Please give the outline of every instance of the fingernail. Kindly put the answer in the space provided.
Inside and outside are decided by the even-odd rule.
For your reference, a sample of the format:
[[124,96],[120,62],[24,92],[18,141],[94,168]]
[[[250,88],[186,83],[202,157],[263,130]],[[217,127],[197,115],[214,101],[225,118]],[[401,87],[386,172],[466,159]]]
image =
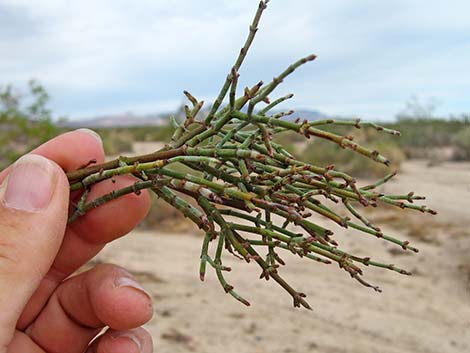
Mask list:
[[130,340],[135,344],[137,348],[137,352],[141,352],[142,348],[142,345],[138,337],[131,331],[116,331],[111,334],[112,337],[116,339],[119,338],[125,338]]
[[3,196],[3,204],[9,208],[29,212],[38,212],[46,208],[50,202],[55,188],[56,178],[56,170],[52,163],[44,157],[37,155],[30,154],[22,157],[13,165],[10,173],[7,178],[6,184],[6,189]]
[[142,287],[142,285],[132,278],[128,277],[119,277],[117,281],[116,286],[118,288],[127,287],[135,289],[144,294],[151,300],[152,298],[150,294]]
[[92,130],[87,128],[82,128],[75,130],[78,132],[86,133],[87,134],[94,137],[99,143],[100,145],[104,145],[103,144],[101,137],[100,138],[99,134]]

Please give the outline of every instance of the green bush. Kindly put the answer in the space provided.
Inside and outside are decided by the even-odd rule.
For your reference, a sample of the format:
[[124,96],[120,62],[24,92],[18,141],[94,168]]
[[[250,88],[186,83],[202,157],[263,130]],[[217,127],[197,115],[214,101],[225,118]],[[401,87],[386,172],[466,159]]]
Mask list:
[[400,142],[404,147],[425,148],[430,146],[435,147],[450,146],[453,142],[453,136],[459,132],[463,128],[470,126],[468,121],[464,119],[439,119],[433,118],[425,119],[403,118],[394,123],[388,125],[390,127],[396,129],[402,132],[402,136],[400,138]]
[[95,129],[101,136],[112,139],[118,136],[127,135],[125,136],[133,141],[169,141],[173,133],[174,128],[169,125],[149,126],[140,126],[122,127],[100,128]]
[[387,136],[373,131],[361,130],[357,130],[349,132],[349,135],[353,135],[355,141],[378,151],[385,156],[392,162],[391,167],[387,167],[382,164],[377,163],[348,149],[343,149],[336,144],[317,139],[312,140],[308,145],[302,154],[301,159],[309,163],[324,167],[334,161],[336,170],[342,171],[357,177],[371,178],[382,177],[394,170],[398,169],[401,163],[405,159],[405,155],[398,142],[399,138]]
[[132,137],[127,136],[123,135],[108,134],[103,137],[103,144],[106,155],[119,155],[119,154],[132,152],[133,148],[133,141]]
[[454,159],[457,160],[462,160],[469,161],[470,159],[470,126],[459,131],[453,138],[453,142],[456,148],[456,150],[454,154]]
[[25,95],[17,92],[10,84],[0,88],[0,169],[2,169],[21,156],[59,133],[59,130],[52,121],[52,113],[47,107],[49,96],[43,87],[37,82],[33,80],[29,82],[28,88],[29,92]]

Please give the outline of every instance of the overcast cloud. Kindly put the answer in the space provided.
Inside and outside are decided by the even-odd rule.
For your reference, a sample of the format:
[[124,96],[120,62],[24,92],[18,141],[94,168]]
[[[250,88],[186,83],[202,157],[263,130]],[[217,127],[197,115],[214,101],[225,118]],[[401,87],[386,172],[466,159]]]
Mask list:
[[[248,25],[257,6],[257,0],[202,0],[156,1],[92,0],[70,1],[46,0],[0,0],[0,85],[8,82],[20,87],[32,77],[42,82],[53,98],[52,107],[56,113],[74,118],[129,111],[143,113],[172,110],[183,100],[182,89],[187,89],[199,98],[210,100],[216,95],[248,31]],[[288,107],[316,109],[328,114],[357,115],[370,119],[390,119],[405,106],[405,102],[413,95],[417,95],[425,101],[432,98],[438,102],[438,115],[470,113],[470,0],[434,0],[313,0],[272,0],[262,20],[261,27],[250,54],[241,72],[241,84],[250,85],[261,79],[267,81],[293,61],[314,52],[319,58],[286,80],[278,94],[293,92],[297,95]]]

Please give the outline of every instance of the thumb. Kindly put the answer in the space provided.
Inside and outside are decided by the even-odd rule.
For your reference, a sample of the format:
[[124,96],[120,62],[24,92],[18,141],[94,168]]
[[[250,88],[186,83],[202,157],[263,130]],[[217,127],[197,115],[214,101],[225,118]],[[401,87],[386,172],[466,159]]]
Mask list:
[[58,251],[65,231],[68,210],[69,188],[66,176],[59,166],[42,156],[29,154],[22,157],[10,168],[10,172],[0,186],[0,353],[4,352],[13,336],[17,321],[24,307],[46,273],[49,269]]

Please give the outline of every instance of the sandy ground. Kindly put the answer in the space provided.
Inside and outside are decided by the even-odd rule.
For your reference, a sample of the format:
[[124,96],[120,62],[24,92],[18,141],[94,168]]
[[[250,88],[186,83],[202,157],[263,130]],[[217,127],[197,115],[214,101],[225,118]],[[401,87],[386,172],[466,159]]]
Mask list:
[[370,214],[389,233],[410,241],[421,249],[420,254],[406,254],[385,243],[354,232],[337,232],[336,237],[344,248],[405,267],[415,273],[411,278],[384,270],[366,268],[366,277],[384,290],[380,294],[359,285],[335,265],[323,265],[288,254],[284,256],[288,263],[280,272],[294,287],[306,293],[314,311],[293,308],[290,297],[272,281],[258,281],[259,271],[255,264],[246,264],[228,257],[224,261],[234,269],[227,277],[237,290],[251,301],[252,307],[245,307],[223,293],[213,273],[209,272],[205,283],[198,281],[198,268],[201,237],[194,234],[165,234],[137,231],[107,247],[96,261],[115,263],[126,267],[138,277],[153,296],[155,303],[155,315],[148,327],[154,337],[155,351],[162,353],[194,352],[291,353],[315,352],[336,353],[350,352],[371,353],[425,352],[434,353],[470,352],[470,174],[470,164],[458,164],[448,163],[428,168],[423,160],[404,163],[400,176],[386,187],[387,192],[413,190],[428,197],[427,204],[438,210],[440,215],[434,217],[395,210],[389,210]]

